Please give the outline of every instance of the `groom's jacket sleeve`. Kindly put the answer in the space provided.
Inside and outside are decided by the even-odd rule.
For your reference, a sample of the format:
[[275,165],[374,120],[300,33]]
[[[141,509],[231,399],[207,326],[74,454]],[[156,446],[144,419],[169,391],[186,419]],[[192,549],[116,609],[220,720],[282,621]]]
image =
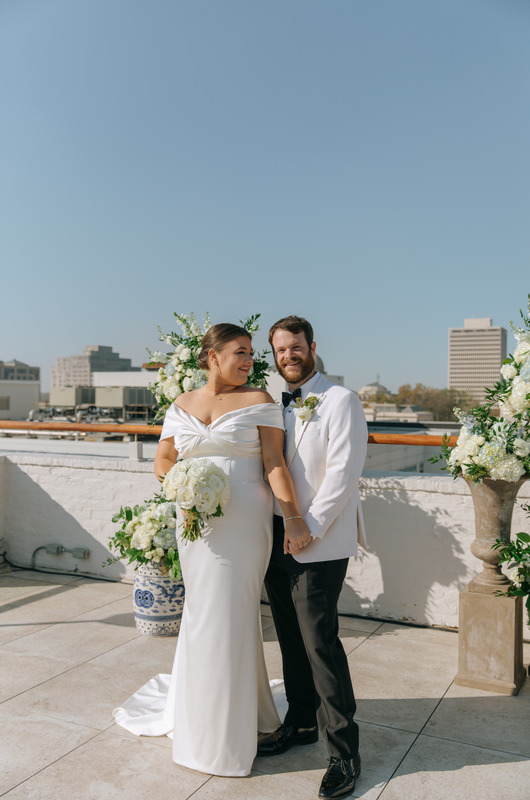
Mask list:
[[366,421],[360,400],[354,392],[343,392],[336,398],[328,398],[334,405],[329,421],[325,476],[304,518],[313,538],[322,538],[332,524],[343,511],[358,483],[365,462],[368,434]]

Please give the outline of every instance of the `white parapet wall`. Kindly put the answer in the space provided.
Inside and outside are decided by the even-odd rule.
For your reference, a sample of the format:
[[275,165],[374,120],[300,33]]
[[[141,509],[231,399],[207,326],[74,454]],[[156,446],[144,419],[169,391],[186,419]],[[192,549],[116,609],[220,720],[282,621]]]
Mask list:
[[[474,516],[470,492],[464,481],[436,475],[371,471],[363,475],[361,487],[369,549],[351,559],[340,603],[341,612],[424,625],[458,627],[458,593],[482,567],[469,550],[474,536]],[[0,455],[0,533],[8,561],[20,566],[41,568],[60,571],[73,571],[106,579],[132,581],[134,573],[131,567],[121,563],[102,567],[109,554],[107,541],[117,527],[110,519],[121,505],[133,505],[151,497],[159,485],[154,476],[152,460],[140,462],[123,458],[16,452]],[[37,549],[50,544],[59,544],[68,549],[85,548],[91,552],[87,560],[80,560],[67,553],[57,556]],[[529,530],[530,522],[518,505],[514,513],[512,531]],[[518,502],[529,502],[530,480],[520,491]],[[524,638],[530,638],[528,627]]]

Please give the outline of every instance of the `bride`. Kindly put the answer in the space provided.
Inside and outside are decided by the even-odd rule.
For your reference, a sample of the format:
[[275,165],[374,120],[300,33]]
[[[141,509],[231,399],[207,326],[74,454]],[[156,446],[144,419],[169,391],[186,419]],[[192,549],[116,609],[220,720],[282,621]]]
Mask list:
[[272,546],[272,496],[263,476],[264,471],[285,516],[285,551],[296,555],[311,538],[299,512],[291,479],[283,457],[284,430],[281,411],[266,391],[244,386],[253,363],[251,337],[244,328],[227,323],[212,326],[203,338],[199,365],[210,373],[206,386],[179,396],[166,415],[155,460],[155,472],[160,481],[179,457],[207,457],[227,473],[230,484],[230,499],[222,517],[207,520],[201,539],[178,546],[186,593],[182,622],[171,676],[157,675],[114,712],[116,722],[137,735],[173,735],[173,761],[204,773],[226,776],[248,776],[256,753],[258,732],[273,732],[280,724],[270,690],[265,665],[259,613],[261,589]]

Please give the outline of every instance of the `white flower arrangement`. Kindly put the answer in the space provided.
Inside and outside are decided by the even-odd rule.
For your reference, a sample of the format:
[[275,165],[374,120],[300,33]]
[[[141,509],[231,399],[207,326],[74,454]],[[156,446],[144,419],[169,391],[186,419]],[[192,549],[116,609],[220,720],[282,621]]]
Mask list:
[[[207,373],[199,367],[197,359],[201,351],[203,337],[211,326],[210,317],[206,313],[202,328],[198,323],[194,314],[185,315],[173,313],[183,331],[180,333],[173,332],[166,334],[158,327],[159,339],[172,348],[170,352],[164,353],[159,350],[152,352],[148,350],[151,367],[158,366],[157,380],[149,384],[149,388],[155,395],[157,403],[157,411],[155,421],[162,419],[172,402],[181,394],[204,386],[207,381]],[[265,357],[269,352],[254,354],[254,363],[248,379],[248,385],[264,389],[270,367]],[[257,322],[261,314],[255,314],[240,323],[251,335],[259,329]]]
[[[453,411],[462,425],[455,448],[450,448],[448,437],[444,437],[441,456],[435,456],[432,461],[445,458],[448,470],[455,478],[461,476],[476,483],[484,478],[515,482],[526,476],[530,476],[530,298],[529,294],[528,317],[521,312],[525,327],[521,328],[511,324],[518,345],[513,355],[504,360],[501,370],[501,380],[491,389],[486,389],[486,400],[484,404],[472,409],[467,415],[456,407]],[[498,406],[500,417],[490,413],[493,406]]]
[[159,328],[159,339],[172,347],[172,351],[165,354],[160,351],[152,352],[148,350],[151,365],[158,364],[157,380],[149,385],[149,389],[155,394],[158,407],[156,419],[163,417],[170,404],[181,394],[202,387],[207,381],[207,374],[199,368],[197,360],[201,350],[201,343],[203,337],[210,327],[210,319],[206,313],[202,329],[198,324],[194,314],[181,315],[174,313],[182,329],[182,334],[172,333],[166,334]]
[[207,518],[222,516],[230,496],[230,490],[228,478],[224,471],[207,458],[189,458],[179,460],[169,471],[163,480],[162,489],[165,498],[170,501],[175,501],[182,511],[184,516],[183,531],[180,537],[184,540],[193,541],[200,537]]
[[173,578],[181,579],[176,537],[176,515],[174,505],[155,495],[154,499],[132,507],[121,507],[119,512],[113,516],[112,522],[122,522],[121,527],[109,541],[109,548],[119,553],[118,557],[109,557],[105,563],[112,564],[123,558],[127,559],[130,564],[136,562],[135,567],[142,563],[156,563]]

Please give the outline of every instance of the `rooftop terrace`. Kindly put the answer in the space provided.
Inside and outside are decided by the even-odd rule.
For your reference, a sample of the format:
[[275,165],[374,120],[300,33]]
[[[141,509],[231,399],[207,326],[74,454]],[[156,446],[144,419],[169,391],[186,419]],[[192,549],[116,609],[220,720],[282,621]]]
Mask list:
[[[279,800],[304,800],[316,798],[327,755],[323,742],[290,751],[274,759],[256,759],[250,778],[225,779],[196,773],[172,763],[169,739],[136,738],[113,723],[112,710],[153,674],[171,671],[176,639],[148,637],[135,632],[130,584],[16,569],[0,576],[0,652],[1,670],[0,693],[1,755],[0,796],[14,800],[119,800],[146,796],[153,800]],[[341,616],[341,637],[348,656],[357,699],[364,768],[354,796],[375,800],[503,800],[530,796],[530,680],[515,698],[453,685],[457,664],[457,633],[446,630],[415,627],[350,616]],[[262,616],[269,678],[281,678],[280,653],[268,607],[263,605]],[[530,661],[530,645],[526,643],[525,666]]]

